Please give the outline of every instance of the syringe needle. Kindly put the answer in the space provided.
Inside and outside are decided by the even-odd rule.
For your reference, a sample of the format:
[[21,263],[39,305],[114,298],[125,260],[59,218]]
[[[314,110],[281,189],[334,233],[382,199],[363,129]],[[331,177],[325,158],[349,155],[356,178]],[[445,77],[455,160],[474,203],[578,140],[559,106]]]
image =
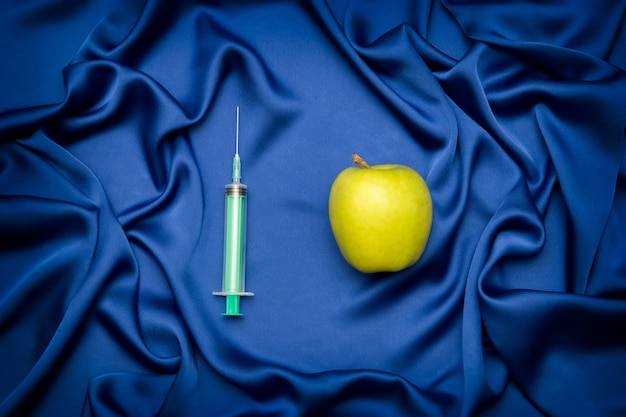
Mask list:
[[232,178],[234,183],[239,183],[241,179],[241,165],[239,153],[239,108],[237,105],[236,110],[236,140],[235,155],[233,159],[233,171]]
[[236,108],[236,148],[235,155],[238,155],[239,153],[239,116],[240,112],[239,107],[238,105]]

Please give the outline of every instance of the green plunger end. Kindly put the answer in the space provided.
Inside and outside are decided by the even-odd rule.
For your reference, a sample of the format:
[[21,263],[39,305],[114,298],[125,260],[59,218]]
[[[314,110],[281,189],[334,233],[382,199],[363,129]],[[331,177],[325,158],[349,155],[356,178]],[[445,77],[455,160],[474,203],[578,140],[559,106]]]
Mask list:
[[225,316],[244,316],[240,311],[240,295],[226,295],[226,312],[222,314]]

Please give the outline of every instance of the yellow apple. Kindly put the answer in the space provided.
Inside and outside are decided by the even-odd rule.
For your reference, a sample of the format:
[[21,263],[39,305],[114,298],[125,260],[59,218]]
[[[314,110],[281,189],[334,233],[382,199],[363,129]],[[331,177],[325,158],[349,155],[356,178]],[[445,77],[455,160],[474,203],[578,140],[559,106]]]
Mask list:
[[415,264],[423,253],[430,233],[432,222],[432,202],[429,190],[423,178],[413,169],[404,165],[390,164],[369,166],[359,155],[353,154],[353,161],[360,166],[346,168],[336,178],[331,188],[329,199],[329,217],[332,230],[341,253],[348,263],[360,271],[366,273],[399,271]]

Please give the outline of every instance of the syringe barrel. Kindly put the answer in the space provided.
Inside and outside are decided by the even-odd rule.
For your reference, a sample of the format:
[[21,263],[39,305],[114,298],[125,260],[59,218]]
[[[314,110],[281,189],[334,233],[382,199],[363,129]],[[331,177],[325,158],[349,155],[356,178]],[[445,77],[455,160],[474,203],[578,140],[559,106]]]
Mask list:
[[223,286],[222,291],[225,295],[229,294],[236,295],[252,295],[245,292],[246,227],[247,217],[247,185],[240,183],[232,183],[226,185],[225,190],[226,195],[225,200],[225,222],[224,245],[223,282]]

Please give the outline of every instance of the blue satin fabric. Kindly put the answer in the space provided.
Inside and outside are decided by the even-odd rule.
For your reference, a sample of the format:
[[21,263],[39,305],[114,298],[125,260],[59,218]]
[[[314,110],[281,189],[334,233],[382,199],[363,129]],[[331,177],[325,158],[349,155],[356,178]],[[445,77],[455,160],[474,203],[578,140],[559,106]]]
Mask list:
[[[140,0],[115,2],[44,0],[0,4],[0,416],[356,416],[626,416],[626,1],[539,2],[336,0],[252,2]],[[431,189],[435,211],[431,237],[420,263],[399,273],[364,275],[349,267],[337,250],[326,215],[330,184],[356,151],[372,164],[401,162],[421,172]],[[244,181],[249,187],[247,289],[256,295],[242,300],[243,319],[222,318],[224,299],[210,295],[221,288],[224,186],[230,179],[237,105],[241,107],[240,147]]]

